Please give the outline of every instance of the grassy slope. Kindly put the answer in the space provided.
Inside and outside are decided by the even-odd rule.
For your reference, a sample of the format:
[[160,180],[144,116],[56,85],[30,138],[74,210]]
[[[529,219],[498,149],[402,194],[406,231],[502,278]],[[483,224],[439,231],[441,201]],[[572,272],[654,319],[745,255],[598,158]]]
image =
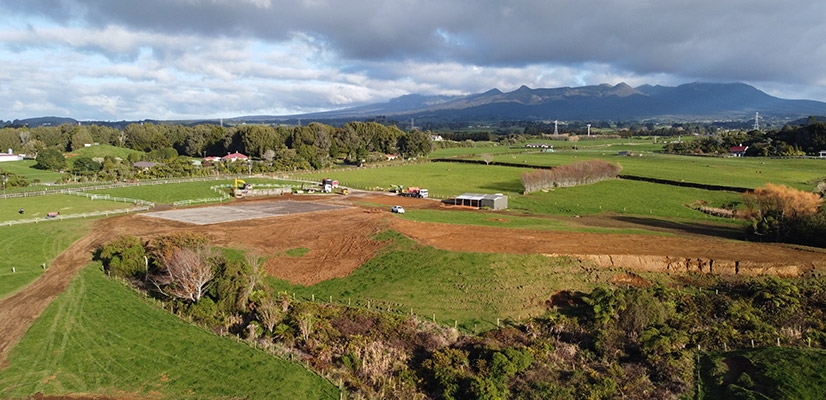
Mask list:
[[546,309],[545,301],[555,292],[563,289],[589,291],[597,283],[607,281],[613,275],[609,271],[599,274],[585,273],[579,262],[566,258],[554,258],[537,255],[517,255],[451,252],[420,245],[395,232],[386,232],[379,235],[380,239],[390,240],[387,249],[345,278],[330,280],[308,287],[290,285],[282,281],[272,282],[276,289],[287,291],[303,298],[328,301],[332,295],[333,301],[366,306],[369,299],[371,307],[402,313],[414,313],[428,319],[435,315],[437,322],[448,324],[458,321],[459,326],[469,331],[480,331],[494,327],[497,319],[520,318],[542,314]]
[[229,339],[218,336],[182,321],[162,310],[150,306],[136,293],[117,282],[107,279],[97,267],[86,267],[69,287],[40,317],[10,354],[10,365],[0,373],[0,397],[26,397],[40,391],[45,394],[88,393],[121,396],[126,393],[165,398],[195,398],[305,399],[315,398],[336,399],[340,396],[334,386],[301,367]]
[[[42,263],[48,263],[76,240],[88,233],[92,225],[92,220],[79,219],[75,220],[51,221],[47,223],[19,225],[0,227],[0,258],[0,297],[4,297],[21,289],[36,279],[45,271],[40,267]],[[12,267],[16,268],[16,273],[12,273]]]
[[0,163],[0,170],[14,173],[23,177],[31,183],[33,180],[37,179],[43,182],[54,182],[61,179],[63,175],[56,172],[37,169],[33,167],[37,162],[33,160],[26,160],[22,161],[16,161]]

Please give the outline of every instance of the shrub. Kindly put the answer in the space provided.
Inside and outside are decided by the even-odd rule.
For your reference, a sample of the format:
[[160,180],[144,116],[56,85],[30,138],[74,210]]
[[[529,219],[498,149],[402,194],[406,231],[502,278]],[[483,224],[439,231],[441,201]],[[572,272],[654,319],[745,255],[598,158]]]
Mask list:
[[[744,214],[749,221],[748,232],[751,236],[770,241],[795,241],[801,244],[800,238],[795,238],[795,231],[799,229],[812,230],[812,227],[806,227],[807,219],[816,215],[823,202],[819,195],[795,189],[782,185],[768,184],[744,195],[744,203],[746,207]],[[822,232],[825,227],[821,226],[819,230]],[[819,231],[816,226],[814,231]]]
[[147,266],[146,253],[143,245],[139,239],[133,236],[120,236],[113,241],[103,246],[100,250],[98,257],[102,262],[105,270],[111,275],[127,278],[139,278],[144,276]]

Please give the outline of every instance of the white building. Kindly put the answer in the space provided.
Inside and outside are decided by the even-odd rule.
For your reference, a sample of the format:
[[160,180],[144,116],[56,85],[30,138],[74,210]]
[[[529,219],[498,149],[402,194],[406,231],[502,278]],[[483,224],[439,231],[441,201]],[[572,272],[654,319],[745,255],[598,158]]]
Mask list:
[[14,154],[12,149],[8,149],[8,152],[4,154],[0,154],[0,162],[11,161],[19,161],[23,160],[23,155],[15,154]]

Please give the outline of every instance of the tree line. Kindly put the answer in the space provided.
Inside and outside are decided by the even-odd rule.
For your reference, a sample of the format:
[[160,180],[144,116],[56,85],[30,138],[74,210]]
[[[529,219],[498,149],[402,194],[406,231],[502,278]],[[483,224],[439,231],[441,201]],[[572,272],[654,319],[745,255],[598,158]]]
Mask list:
[[745,156],[817,156],[821,150],[826,150],[826,123],[818,121],[812,118],[806,126],[795,126],[787,125],[780,129],[765,132],[760,130],[742,131],[729,131],[702,137],[692,140],[666,144],[663,148],[664,152],[678,154],[699,154],[722,155],[728,154],[731,147],[736,146],[748,146]]
[[[242,125],[227,127],[205,124],[190,126],[175,124],[156,124],[147,122],[129,124],[122,130],[100,125],[70,125],[6,128],[0,129],[0,149],[10,149],[36,159],[38,168],[67,172],[67,179],[84,180],[123,180],[144,177],[159,178],[206,175],[216,173],[264,172],[322,169],[337,163],[357,165],[385,160],[387,154],[400,155],[406,159],[426,155],[434,148],[430,133],[418,130],[407,132],[374,122],[349,122],[339,127],[314,122],[303,126]],[[97,158],[85,157],[76,158],[70,167],[64,154],[94,143],[111,145],[136,151],[124,159],[109,156]],[[238,151],[256,161],[251,163],[218,163],[195,167],[190,159],[208,156],[221,156]],[[140,173],[132,165],[138,161],[153,161],[161,163]],[[25,187],[25,180],[14,177],[8,183]]]
[[129,124],[123,130],[99,125],[77,125],[43,126],[32,128],[0,128],[0,148],[26,154],[34,155],[47,148],[53,148],[63,152],[73,151],[92,143],[107,144],[148,153],[173,149],[177,155],[192,157],[219,156],[238,151],[256,159],[296,159],[297,167],[322,168],[329,166],[336,158],[351,163],[362,163],[386,154],[399,154],[407,158],[425,155],[431,151],[430,133],[417,130],[406,132],[394,126],[387,126],[374,122],[350,122],[338,127],[313,122],[305,126],[241,125],[229,127],[205,124],[190,126],[175,124],[156,124],[148,122]]

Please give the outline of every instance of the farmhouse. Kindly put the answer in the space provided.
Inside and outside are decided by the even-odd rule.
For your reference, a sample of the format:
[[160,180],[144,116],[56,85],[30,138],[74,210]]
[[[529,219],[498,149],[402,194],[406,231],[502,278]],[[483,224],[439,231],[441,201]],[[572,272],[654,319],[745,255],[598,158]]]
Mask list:
[[134,167],[139,170],[146,171],[160,164],[160,163],[155,162],[139,161],[133,164]]
[[748,148],[748,146],[743,146],[742,144],[738,146],[732,146],[729,151],[729,155],[736,157],[743,157],[745,154]]
[[455,198],[453,203],[455,205],[467,206],[481,208],[486,208],[494,210],[501,210],[507,208],[507,197],[502,194],[485,194],[465,193]]
[[23,160],[23,156],[22,155],[14,154],[12,149],[8,149],[8,153],[2,154],[0,154],[0,162],[11,161],[19,161]]
[[243,161],[247,160],[248,158],[247,156],[243,154],[236,151],[235,153],[232,153],[222,157],[222,160],[225,161],[233,162],[238,160]]

